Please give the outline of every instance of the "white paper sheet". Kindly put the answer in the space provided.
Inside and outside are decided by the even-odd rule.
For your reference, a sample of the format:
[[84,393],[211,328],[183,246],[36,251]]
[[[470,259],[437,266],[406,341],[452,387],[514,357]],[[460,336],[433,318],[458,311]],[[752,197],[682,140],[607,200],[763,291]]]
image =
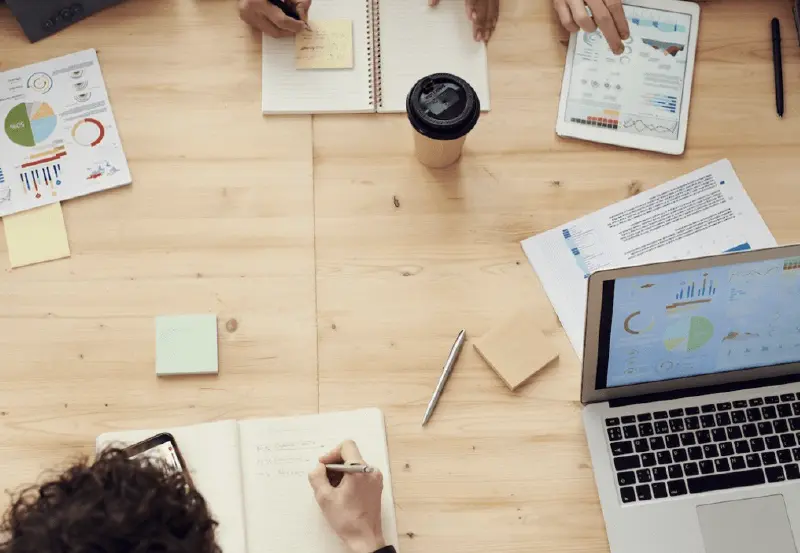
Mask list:
[[131,177],[95,49],[80,52],[0,73],[0,216],[6,215],[129,184]]
[[223,421],[176,428],[127,431],[104,434],[97,437],[97,451],[110,445],[132,445],[162,432],[168,432],[173,435],[191,475],[194,484],[207,501],[210,511],[219,524],[217,531],[217,540],[223,553],[247,553],[244,510],[242,498],[242,481],[239,459],[239,437],[237,421]]
[[776,242],[742,185],[728,160],[722,160],[713,164],[571,222],[523,241],[521,246],[539,278],[579,359],[583,354],[584,331],[588,275],[598,270],[774,246]]
[[482,112],[491,108],[487,51],[485,43],[473,40],[472,23],[465,17],[463,0],[443,0],[435,7],[429,7],[427,1],[405,0],[380,0],[381,102],[378,112],[405,112],[406,98],[410,90],[419,79],[433,73],[447,72],[463,78],[474,88],[479,98]]
[[372,70],[369,33],[371,28],[371,17],[364,1],[315,0],[309,13],[310,23],[334,19],[347,19],[352,21],[353,65],[347,69],[320,69],[312,70],[296,68],[295,40],[292,36],[278,40],[264,35],[262,45],[262,110],[264,114],[279,113],[373,112],[374,108],[371,100]]
[[291,551],[303,551],[321,553],[347,553],[347,549],[325,521],[308,482],[308,473],[318,464],[318,458],[346,439],[352,439],[358,444],[361,454],[367,463],[380,469],[384,476],[384,489],[382,499],[383,529],[386,540],[397,548],[397,532],[384,420],[381,412],[374,409],[287,418],[253,420],[239,422],[244,499],[247,522],[248,551],[252,553],[281,553]]

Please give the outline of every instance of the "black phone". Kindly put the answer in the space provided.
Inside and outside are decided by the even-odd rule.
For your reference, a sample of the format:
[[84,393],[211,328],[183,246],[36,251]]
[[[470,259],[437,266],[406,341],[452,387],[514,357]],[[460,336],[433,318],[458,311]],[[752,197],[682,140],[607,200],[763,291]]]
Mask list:
[[176,441],[173,435],[169,433],[161,433],[143,441],[128,447],[124,450],[130,459],[146,457],[159,461],[170,471],[183,473],[188,481],[190,481],[190,474]]

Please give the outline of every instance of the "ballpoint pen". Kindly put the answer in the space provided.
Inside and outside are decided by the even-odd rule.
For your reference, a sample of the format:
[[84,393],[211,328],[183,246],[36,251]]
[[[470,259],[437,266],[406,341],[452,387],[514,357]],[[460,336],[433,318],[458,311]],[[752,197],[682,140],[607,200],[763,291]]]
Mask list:
[[463,346],[466,337],[465,330],[461,330],[452,346],[443,368],[443,371],[438,382],[435,390],[426,410],[421,426],[425,426],[430,419],[442,393],[446,383],[450,376]]
[[287,16],[293,19],[300,21],[304,23],[307,30],[311,30],[308,22],[303,20],[292,3],[281,0],[268,0],[269,3],[277,7]]
[[354,474],[355,473],[371,473],[376,472],[376,469],[368,465],[362,464],[326,464],[325,466],[327,470],[334,472]]
[[776,108],[778,116],[783,118],[784,112],[784,96],[783,73],[781,45],[780,21],[776,18],[772,18],[772,32],[773,54],[774,74],[775,86]]

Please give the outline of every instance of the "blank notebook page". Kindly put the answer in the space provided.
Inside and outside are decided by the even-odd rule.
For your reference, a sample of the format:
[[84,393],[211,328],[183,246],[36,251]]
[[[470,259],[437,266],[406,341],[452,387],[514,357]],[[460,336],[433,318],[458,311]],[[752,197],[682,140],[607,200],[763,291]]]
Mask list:
[[318,464],[318,458],[346,439],[355,439],[366,462],[380,469],[384,476],[384,487],[382,499],[383,528],[386,539],[392,546],[397,544],[396,520],[383,415],[377,408],[357,411],[298,417],[290,419],[267,419],[240,422],[240,438],[248,549],[249,553],[276,553],[297,552],[320,553],[349,553],[343,543],[329,527],[318,506],[308,480],[308,473]]
[[103,434],[97,438],[97,451],[110,445],[132,445],[163,432],[168,432],[172,434],[187,465],[194,484],[204,497],[214,518],[218,521],[217,541],[224,553],[246,553],[245,522],[241,492],[242,486],[239,457],[239,444],[238,427],[236,421],[222,421],[178,428],[128,431]]
[[484,111],[490,108],[487,54],[485,43],[474,41],[472,33],[472,24],[466,17],[463,0],[441,0],[439,5],[433,8],[428,6],[426,0],[380,0],[380,24],[382,76],[382,107],[377,111],[388,112],[404,112],[407,95],[414,83],[420,78],[432,73],[445,72],[461,77],[471,84],[477,93]]
[[314,0],[309,12],[310,21],[319,20],[343,19],[352,20],[353,42],[353,69],[295,69],[295,44],[294,37],[274,39],[266,35],[262,36],[262,112],[267,113],[315,113],[338,112],[369,112],[374,111],[370,98],[371,79],[370,74],[371,66],[368,54],[367,32],[370,27],[370,17],[365,0]]

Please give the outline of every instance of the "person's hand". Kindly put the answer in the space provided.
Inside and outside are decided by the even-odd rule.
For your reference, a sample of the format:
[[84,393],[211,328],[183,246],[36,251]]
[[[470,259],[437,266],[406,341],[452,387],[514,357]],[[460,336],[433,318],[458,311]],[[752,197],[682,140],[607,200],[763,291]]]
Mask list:
[[[499,14],[499,0],[465,0],[465,7],[467,18],[473,23],[473,36],[476,41],[488,42],[496,26]],[[431,7],[438,5],[440,0],[428,0]]]
[[364,463],[356,444],[351,441],[347,441],[319,459],[320,463],[309,475],[309,480],[317,501],[326,519],[331,527],[353,553],[372,553],[386,546],[382,528],[381,515],[381,499],[383,487],[383,478],[380,472],[352,474],[343,474],[334,487],[327,474],[324,464],[360,464]]
[[298,21],[284,14],[281,9],[265,0],[239,0],[239,11],[241,19],[253,27],[274,38],[291,36],[305,29],[308,12],[311,4],[311,0],[288,1],[294,6],[303,21]]
[[[553,0],[555,9],[563,26],[570,32],[576,32],[580,29],[590,33],[595,31],[599,27],[613,52],[618,55],[623,53],[624,49],[623,40],[627,40],[630,36],[629,26],[622,5],[622,0]],[[587,6],[591,11],[591,15],[587,9]]]

